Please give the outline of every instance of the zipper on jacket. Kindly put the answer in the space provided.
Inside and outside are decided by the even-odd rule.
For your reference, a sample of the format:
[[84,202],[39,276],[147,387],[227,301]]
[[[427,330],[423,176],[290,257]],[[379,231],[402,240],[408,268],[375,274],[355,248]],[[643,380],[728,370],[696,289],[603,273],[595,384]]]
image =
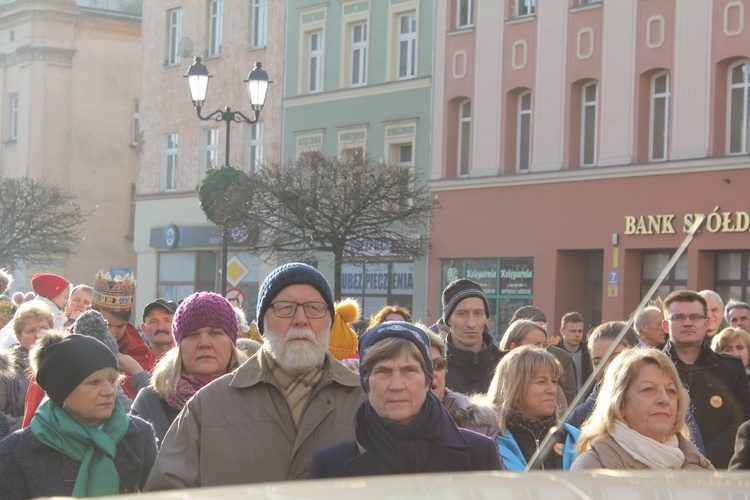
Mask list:
[[474,359],[474,365],[478,365],[479,363],[479,354],[477,353],[473,353]]

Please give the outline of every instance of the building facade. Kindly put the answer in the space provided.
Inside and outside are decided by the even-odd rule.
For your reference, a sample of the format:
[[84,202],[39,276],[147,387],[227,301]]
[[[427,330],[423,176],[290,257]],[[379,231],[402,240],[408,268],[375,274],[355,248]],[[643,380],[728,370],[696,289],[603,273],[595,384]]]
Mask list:
[[452,0],[436,3],[435,71],[430,188],[443,205],[433,222],[429,263],[429,320],[440,317],[440,292],[455,277],[472,277],[484,285],[492,302],[492,331],[501,335],[515,308],[532,303],[545,311],[553,331],[567,311],[583,312],[588,327],[601,321],[627,319],[665,267],[699,213],[708,218],[654,296],[665,297],[673,288],[714,289],[726,300],[732,297],[747,299],[750,282],[749,219],[745,195],[750,185],[748,122],[750,90],[750,6],[747,1],[717,0],[712,2],[572,0],[553,2]]
[[[430,154],[430,106],[434,4],[433,0],[345,0],[334,2],[321,2],[317,0],[288,0],[285,80],[284,87],[283,161],[290,161],[311,152],[355,158],[384,159],[414,170],[426,181]],[[357,298],[366,319],[387,304],[407,305],[416,318],[426,318],[426,259],[416,259],[392,254],[386,249],[370,249],[369,256],[346,261],[342,273],[342,296]],[[318,266],[333,281],[333,256],[319,255]]]
[[[244,82],[257,60],[272,79],[265,105],[257,124],[233,123],[230,128],[230,164],[249,170],[262,162],[279,161],[280,155],[282,110],[281,105],[284,57],[285,2],[265,0],[213,0],[202,2],[174,0],[151,0],[143,4],[143,44],[140,121],[143,144],[138,171],[135,218],[135,248],[138,258],[138,284],[135,309],[139,311],[156,296],[179,300],[196,291],[220,289],[221,235],[217,228],[208,222],[199,205],[196,189],[208,168],[225,164],[226,122],[200,121],[191,100],[187,80],[183,78],[195,56],[200,56],[212,75],[202,115],[227,107],[251,116],[249,99]],[[267,273],[259,259],[230,245],[228,278],[231,295],[238,296],[248,313],[254,313],[258,282]]]
[[13,270],[17,289],[28,290],[30,277],[38,271],[57,272],[74,283],[92,284],[97,269],[115,267],[134,268],[132,207],[138,150],[138,143],[134,128],[136,122],[140,80],[141,35],[140,1],[98,1],[55,1],[0,2],[0,104],[2,139],[0,143],[0,175],[8,177],[28,177],[56,184],[77,196],[79,205],[92,214],[85,220],[84,239],[65,260],[51,256],[48,263]]

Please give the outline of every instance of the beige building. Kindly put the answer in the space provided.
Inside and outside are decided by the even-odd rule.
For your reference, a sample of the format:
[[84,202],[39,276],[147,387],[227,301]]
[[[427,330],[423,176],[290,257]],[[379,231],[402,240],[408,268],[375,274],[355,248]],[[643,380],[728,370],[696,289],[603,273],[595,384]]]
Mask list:
[[[260,61],[274,83],[270,85],[265,107],[257,124],[232,123],[230,127],[230,164],[249,170],[261,162],[279,161],[280,156],[284,46],[285,2],[272,0],[210,0],[202,3],[171,0],[150,0],[143,3],[143,45],[140,120],[144,142],[138,170],[134,242],[138,263],[138,285],[135,310],[140,312],[147,303],[157,297],[179,300],[198,290],[220,290],[221,246],[220,232],[206,218],[200,208],[196,190],[207,168],[225,164],[226,122],[200,121],[190,98],[186,74],[195,56],[200,56],[212,76],[206,102],[201,112],[205,116],[226,106],[252,117],[249,98],[244,82],[256,61]],[[267,273],[258,258],[245,252],[236,251],[230,246],[229,256],[234,279],[228,287],[247,301],[244,309],[253,314],[259,279]]]
[[0,107],[2,111],[0,151],[0,174],[11,177],[27,176],[57,184],[77,195],[82,206],[93,213],[85,222],[84,239],[73,254],[64,260],[52,260],[49,265],[14,270],[19,288],[29,289],[29,277],[39,270],[58,272],[74,283],[91,283],[98,268],[123,267],[134,268],[136,263],[132,242],[133,197],[138,150],[135,134],[140,80],[141,34],[140,1],[59,1],[0,1]]

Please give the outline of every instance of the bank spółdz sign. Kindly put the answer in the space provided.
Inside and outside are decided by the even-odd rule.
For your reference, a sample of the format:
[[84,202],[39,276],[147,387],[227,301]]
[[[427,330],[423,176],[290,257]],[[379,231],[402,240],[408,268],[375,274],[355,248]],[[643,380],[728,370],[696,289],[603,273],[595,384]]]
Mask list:
[[706,219],[703,227],[710,233],[727,233],[750,232],[750,214],[744,211],[726,212],[721,212],[718,206],[713,211],[707,214],[691,213],[684,214],[681,220],[676,218],[676,214],[666,214],[631,216],[625,216],[625,235],[676,234],[676,229],[681,229],[682,233],[688,233],[691,227],[699,215],[705,215]]

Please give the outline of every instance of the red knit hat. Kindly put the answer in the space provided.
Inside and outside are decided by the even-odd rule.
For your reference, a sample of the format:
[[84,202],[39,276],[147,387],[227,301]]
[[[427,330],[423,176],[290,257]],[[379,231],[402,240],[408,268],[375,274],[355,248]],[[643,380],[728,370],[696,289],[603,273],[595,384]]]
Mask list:
[[31,287],[36,294],[51,300],[61,294],[70,284],[66,279],[56,274],[44,273],[37,273],[31,279]]

